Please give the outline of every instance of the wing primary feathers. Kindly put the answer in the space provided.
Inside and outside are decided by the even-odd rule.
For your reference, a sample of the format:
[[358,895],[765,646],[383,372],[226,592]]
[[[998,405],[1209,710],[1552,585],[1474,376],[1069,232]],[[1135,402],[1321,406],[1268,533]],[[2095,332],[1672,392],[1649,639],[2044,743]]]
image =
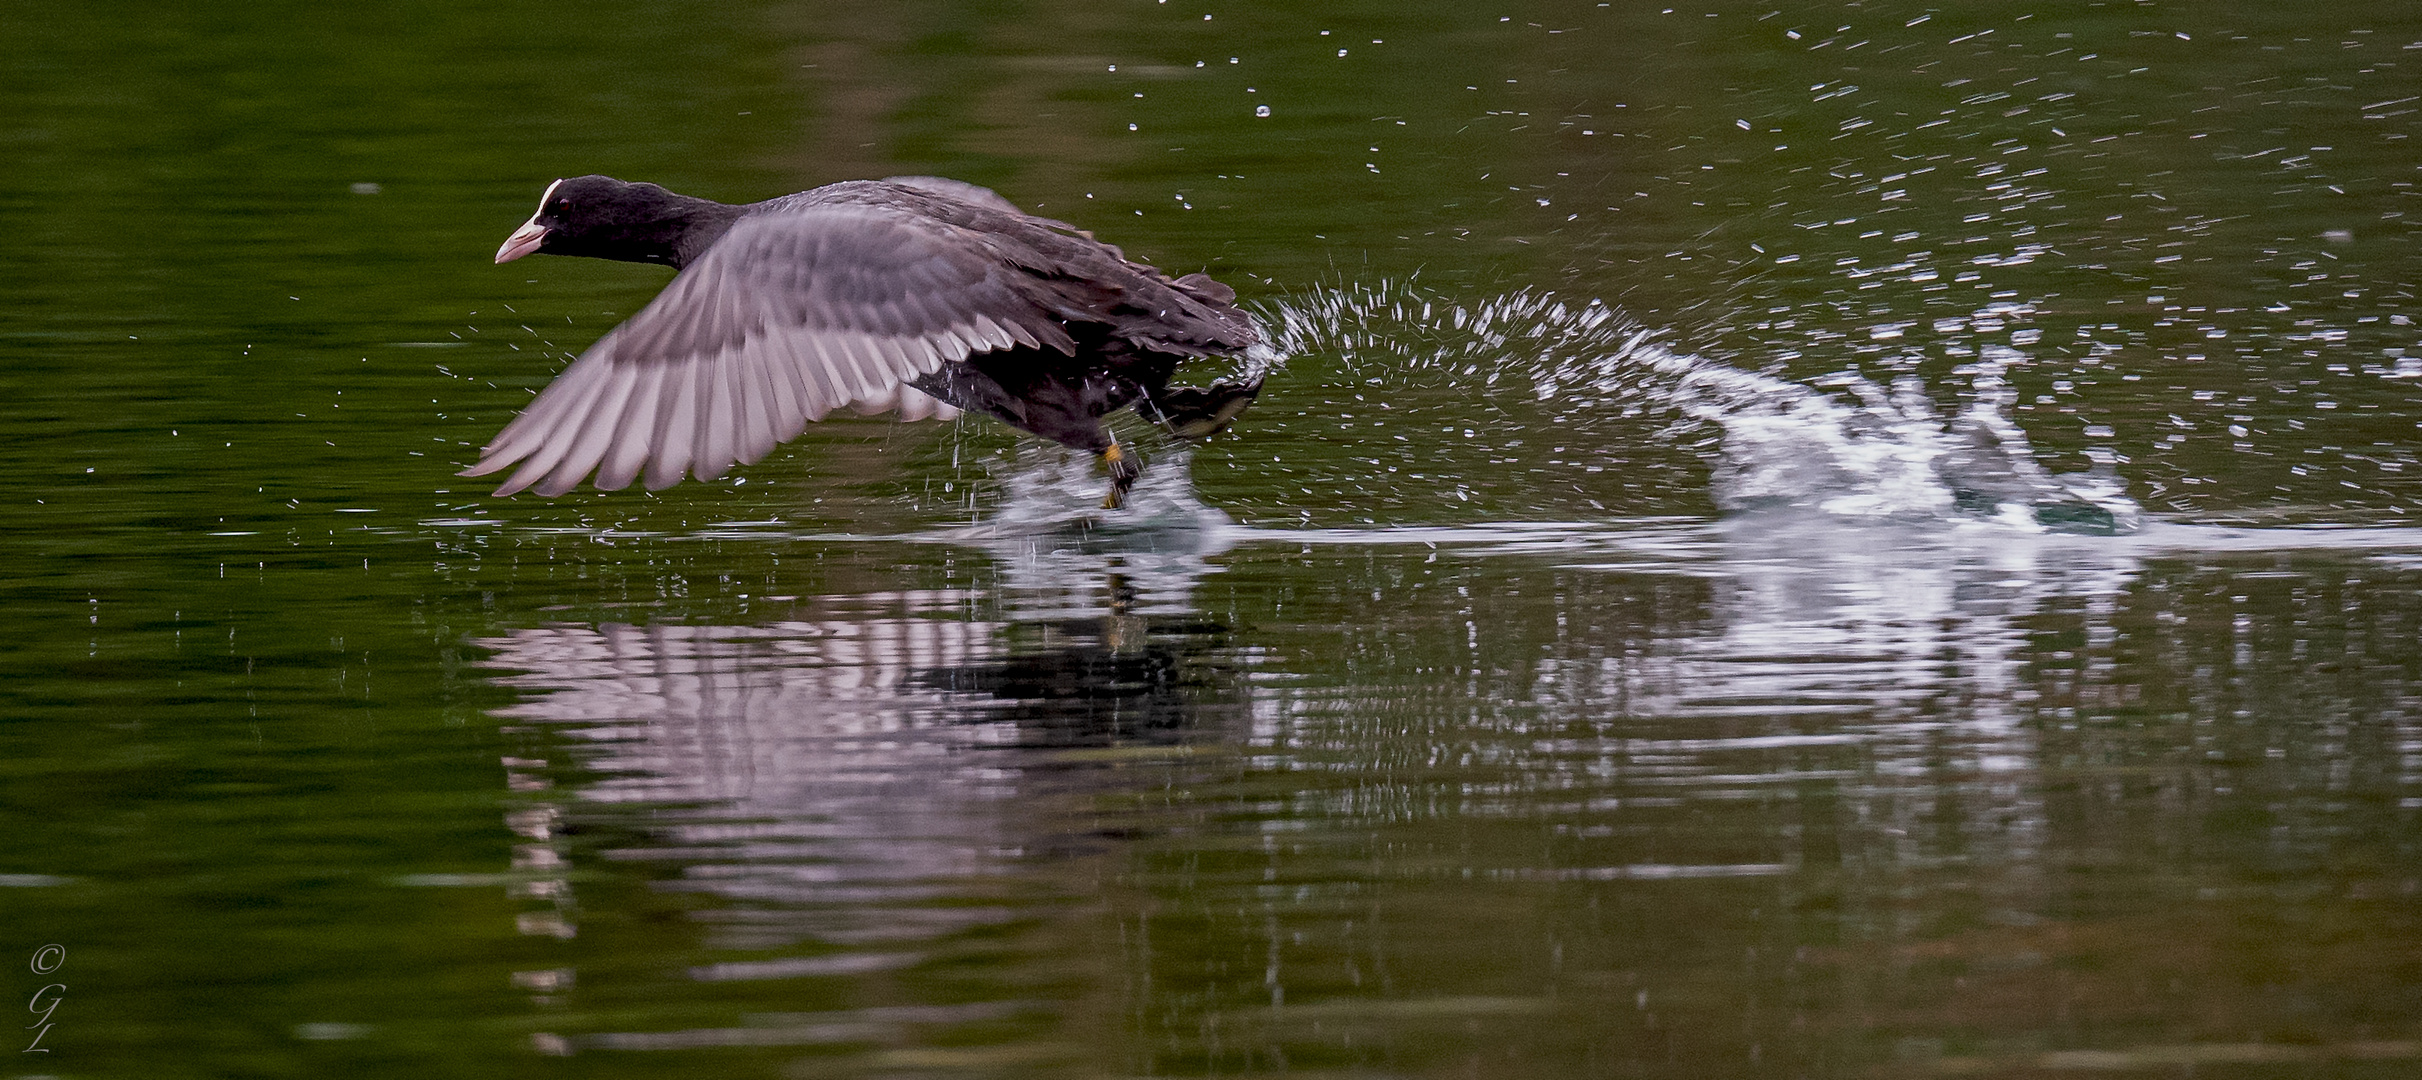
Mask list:
[[829,411],[829,407],[822,406],[810,369],[816,362],[814,351],[810,343],[785,335],[772,339],[780,344],[788,361],[779,365],[778,377],[787,381],[796,400],[800,423],[820,421]]
[[[507,497],[530,487],[545,478],[561,461],[576,440],[579,426],[587,408],[612,381],[608,365],[589,365],[570,380],[562,379],[548,388],[564,387],[566,392],[552,402],[546,400],[550,395],[544,391],[526,415],[536,416],[540,432],[537,442],[527,451],[514,455],[522,459],[520,468],[492,494],[498,497]],[[564,439],[557,436],[568,428],[570,433]],[[500,465],[513,459],[500,459]]]
[[876,362],[872,358],[876,347],[872,336],[860,333],[847,335],[842,351],[845,359],[840,370],[844,402],[871,396],[877,389],[869,375],[869,368]]
[[[527,457],[522,467],[494,493],[498,498],[521,492],[549,472],[570,447],[556,436],[568,426],[576,429],[589,406],[612,381],[609,361],[586,365],[576,363],[563,377],[543,391],[523,417],[535,421],[527,450],[517,448],[509,455],[493,455],[494,466],[484,459],[477,467],[483,475]],[[562,394],[552,393],[560,387]]]
[[945,360],[947,346],[936,340],[928,338],[910,339],[908,344],[911,369],[899,374],[903,380],[927,374],[937,369]]
[[[978,351],[970,340],[962,336],[960,332],[965,327],[945,325],[938,330],[930,340],[935,349],[938,359],[945,362],[964,358]],[[930,368],[920,374],[931,372]]]
[[1013,319],[995,319],[994,323],[1003,338],[1003,347],[1020,346],[1031,348],[1040,348],[1042,343],[1030,330],[1021,323]]
[[670,367],[665,365],[638,365],[634,386],[621,414],[613,424],[618,437],[597,471],[596,486],[601,490],[618,490],[628,487],[637,477],[654,442],[661,391]]
[[[484,475],[501,470],[544,446],[549,435],[561,420],[565,401],[593,388],[587,377],[590,369],[608,361],[601,359],[594,364],[585,356],[564,371],[483,449],[480,461],[460,475],[471,476]],[[596,355],[609,347],[610,336],[591,349],[591,355]]]
[[699,451],[691,473],[702,481],[719,478],[735,462],[738,430],[743,422],[740,405],[735,398],[735,366],[728,354],[720,354],[700,366],[706,385],[697,422],[699,430]]
[[894,339],[880,334],[865,334],[854,344],[853,355],[857,361],[853,373],[859,387],[859,398],[879,397],[886,387],[886,373],[895,366],[890,347]]
[[801,433],[806,420],[791,373],[797,364],[784,335],[773,334],[759,340],[754,349],[757,373],[766,390],[765,398],[770,416],[772,435],[775,443],[785,442]]
[[746,441],[739,456],[741,464],[752,464],[764,458],[780,440],[779,403],[767,369],[768,359],[760,347],[745,348],[735,359],[740,392],[747,418]]
[[881,394],[904,373],[915,371],[917,366],[911,358],[909,344],[895,336],[882,336],[873,340],[876,347],[876,362],[865,371],[872,394]]
[[696,438],[696,417],[701,364],[689,363],[672,368],[664,391],[665,397],[657,418],[656,451],[645,472],[644,483],[649,490],[656,490],[671,486],[681,480],[691,464]]
[[543,458],[533,458],[524,463],[509,479],[492,493],[496,497],[507,497],[516,494],[542,479],[550,462]]
[[467,477],[487,475],[505,468],[527,453],[526,445],[535,445],[537,440],[531,433],[538,425],[535,419],[526,411],[499,433],[493,441],[484,448],[478,461],[458,474]]
[[813,350],[813,360],[801,366],[815,384],[817,409],[820,416],[846,403],[850,396],[841,390],[839,347],[837,343],[822,337],[810,337],[800,343]]
[[984,351],[998,350],[1011,347],[1014,343],[1007,330],[989,316],[980,312],[975,315],[971,328],[985,346]]
[[534,488],[540,495],[553,497],[575,489],[602,460],[618,434],[617,423],[639,375],[637,366],[623,365],[607,370],[605,387],[594,401],[575,420],[576,425],[560,461]]

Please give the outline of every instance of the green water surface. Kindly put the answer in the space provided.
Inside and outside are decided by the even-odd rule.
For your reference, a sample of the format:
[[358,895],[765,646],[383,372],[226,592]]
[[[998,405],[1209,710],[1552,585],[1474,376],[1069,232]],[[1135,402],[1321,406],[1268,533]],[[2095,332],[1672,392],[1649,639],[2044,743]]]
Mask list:
[[[30,1006],[0,1077],[546,1076],[2389,1077],[2422,1063],[2422,472],[2417,427],[2422,8],[2236,2],[1870,5],[1064,3],[0,5],[0,776],[0,993]],[[1236,431],[1190,453],[1161,446],[1133,513],[1082,514],[1102,481],[996,425],[833,420],[733,477],[660,491],[499,500],[454,474],[554,370],[663,287],[659,267],[490,255],[554,178],[597,171],[738,203],[850,178],[929,172],[981,183],[1164,267],[1229,282],[1290,351]]]

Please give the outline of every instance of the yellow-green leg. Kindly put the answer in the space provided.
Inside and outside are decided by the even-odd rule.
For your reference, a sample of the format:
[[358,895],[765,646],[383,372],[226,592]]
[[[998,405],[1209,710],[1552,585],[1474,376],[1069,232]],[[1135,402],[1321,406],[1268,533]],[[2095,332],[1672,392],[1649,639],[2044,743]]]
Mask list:
[[1117,509],[1123,506],[1127,492],[1140,475],[1141,469],[1139,464],[1125,453],[1119,445],[1113,442],[1101,452],[1101,459],[1112,479],[1112,487],[1101,505],[1106,509]]

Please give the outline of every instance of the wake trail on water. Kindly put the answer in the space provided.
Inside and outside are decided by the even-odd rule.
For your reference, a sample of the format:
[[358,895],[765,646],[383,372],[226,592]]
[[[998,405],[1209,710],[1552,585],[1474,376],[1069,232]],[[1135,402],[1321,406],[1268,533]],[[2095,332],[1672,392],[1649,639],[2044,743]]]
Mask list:
[[[1467,437],[1540,442],[1585,430],[1624,427],[1601,448],[1619,455],[1625,446],[1686,447],[1706,464],[1714,505],[1728,516],[1809,513],[1842,520],[1897,523],[1986,522],[2019,530],[2109,534],[2134,531],[2143,520],[2107,452],[2088,451],[2091,470],[2057,475],[2042,463],[2012,413],[2018,398],[2007,374],[2029,359],[2014,348],[1988,344],[1936,386],[1905,372],[1882,382],[1858,370],[1843,370],[1805,381],[1762,373],[1679,349],[1598,299],[1574,300],[1531,288],[1478,299],[1458,299],[1401,282],[1378,282],[1290,297],[1260,309],[1272,354],[1301,361],[1325,355],[1343,361],[1347,376],[1380,392],[1446,382],[1472,406]],[[1502,407],[1508,398],[1528,400],[1527,415]]]

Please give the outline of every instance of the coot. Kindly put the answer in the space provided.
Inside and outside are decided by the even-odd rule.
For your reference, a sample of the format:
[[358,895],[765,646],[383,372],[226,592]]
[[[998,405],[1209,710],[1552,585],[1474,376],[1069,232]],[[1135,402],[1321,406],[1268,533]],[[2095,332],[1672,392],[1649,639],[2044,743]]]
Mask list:
[[1194,388],[1167,385],[1179,361],[1234,354],[1259,340],[1230,289],[1199,273],[1173,279],[1064,223],[1028,215],[987,188],[929,176],[843,182],[750,205],[728,205],[599,175],[554,181],[533,216],[497,250],[498,264],[535,252],[664,264],[680,272],[652,302],[593,344],[487,446],[467,477],[518,467],[496,493],[563,494],[594,472],[596,488],[617,490],[642,477],[651,490],[752,462],[837,408],[920,419],[973,410],[1104,459],[1114,484],[1104,506],[1118,506],[1140,468],[1103,427],[1101,417],[1131,404],[1181,437],[1201,437],[1223,428],[1258,394],[1259,379]]

